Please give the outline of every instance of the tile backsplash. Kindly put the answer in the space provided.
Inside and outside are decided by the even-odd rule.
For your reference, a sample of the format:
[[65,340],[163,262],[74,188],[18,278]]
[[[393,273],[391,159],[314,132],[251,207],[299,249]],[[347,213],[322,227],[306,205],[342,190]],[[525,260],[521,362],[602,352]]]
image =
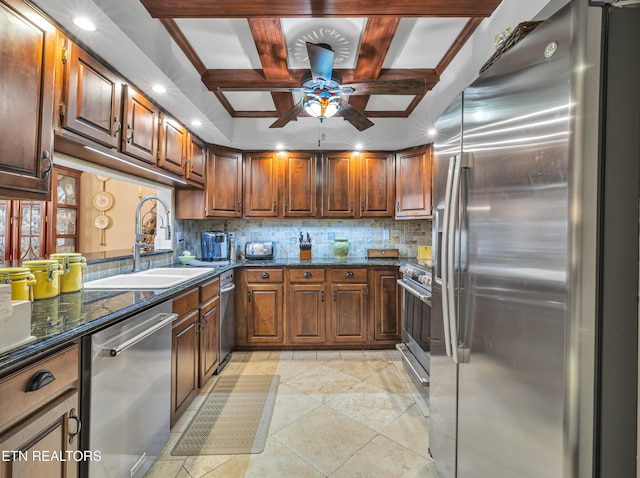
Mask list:
[[275,242],[276,258],[292,258],[299,256],[299,234],[309,232],[313,246],[313,257],[332,257],[331,245],[334,237],[347,237],[351,243],[349,257],[357,258],[365,257],[367,248],[398,248],[400,257],[417,257],[417,245],[431,245],[431,221],[425,220],[393,221],[389,220],[253,220],[176,220],[176,237],[182,240],[177,244],[176,253],[180,254],[186,249],[201,258],[200,232],[205,231],[223,230],[235,234],[239,250],[244,251],[244,244],[249,241],[263,240]]

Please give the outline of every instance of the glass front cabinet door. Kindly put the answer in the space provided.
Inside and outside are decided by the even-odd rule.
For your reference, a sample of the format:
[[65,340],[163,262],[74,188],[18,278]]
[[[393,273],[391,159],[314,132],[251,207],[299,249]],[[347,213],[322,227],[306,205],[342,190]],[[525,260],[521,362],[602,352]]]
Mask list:
[[79,236],[79,207],[80,179],[81,171],[55,166],[52,182],[52,206],[49,216],[49,220],[52,225],[51,229],[51,238],[49,242],[49,253],[68,253],[79,252],[78,240]]

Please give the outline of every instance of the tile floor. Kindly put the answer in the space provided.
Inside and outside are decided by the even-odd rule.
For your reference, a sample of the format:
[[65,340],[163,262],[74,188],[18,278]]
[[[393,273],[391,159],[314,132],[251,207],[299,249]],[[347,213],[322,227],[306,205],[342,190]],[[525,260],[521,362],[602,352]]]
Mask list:
[[314,478],[318,477],[345,478],[437,478],[433,463],[428,453],[428,411],[421,399],[416,400],[413,387],[397,350],[375,351],[236,352],[222,374],[279,374],[281,379],[266,447],[262,454],[176,457],[169,453],[216,379],[212,378],[172,430],[170,442],[144,478],[238,478],[245,477],[268,478]]

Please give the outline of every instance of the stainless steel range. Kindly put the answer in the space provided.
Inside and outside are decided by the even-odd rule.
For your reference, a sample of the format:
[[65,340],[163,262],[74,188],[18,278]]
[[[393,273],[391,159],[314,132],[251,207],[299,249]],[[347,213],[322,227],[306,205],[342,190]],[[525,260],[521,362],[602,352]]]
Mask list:
[[403,328],[402,337],[403,343],[395,345],[402,355],[404,363],[410,371],[421,394],[428,400],[430,363],[431,282],[432,278],[431,268],[414,263],[401,266],[400,271],[404,276],[397,281],[402,290],[402,318]]

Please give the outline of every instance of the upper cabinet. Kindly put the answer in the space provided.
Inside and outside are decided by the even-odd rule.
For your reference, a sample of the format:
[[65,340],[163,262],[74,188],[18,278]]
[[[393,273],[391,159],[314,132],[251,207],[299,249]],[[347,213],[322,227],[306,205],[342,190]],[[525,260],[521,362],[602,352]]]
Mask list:
[[121,144],[121,151],[128,155],[154,165],[157,163],[158,145],[158,127],[160,115],[160,110],[145,97],[128,85],[123,85],[124,100],[123,109],[124,129]]
[[278,218],[278,174],[277,153],[271,152],[266,153],[250,153],[246,155],[245,162],[244,215],[249,217]]
[[207,206],[206,211],[207,216],[217,217],[238,218],[242,216],[242,194],[243,190],[242,185],[242,155],[240,152],[226,151],[210,151],[206,171],[207,178],[206,185]]
[[185,167],[185,178],[201,184],[205,184],[205,168],[207,153],[207,148],[205,143],[197,137],[195,135],[189,134],[188,148],[187,161]]
[[55,59],[57,40],[57,30],[23,2],[18,0],[0,0],[0,42],[2,46],[2,68],[0,72],[0,155],[0,197],[47,199],[49,195],[53,148],[53,134],[52,130],[55,72]]
[[185,170],[186,156],[188,144],[188,133],[185,127],[167,114],[163,114],[160,133],[160,149],[158,157],[158,166],[166,170],[174,173],[178,175],[184,176]]
[[358,189],[357,172],[356,168],[357,164],[357,158],[354,154],[348,153],[334,153],[326,154],[323,159],[323,209],[322,213],[324,217],[343,218],[357,218],[355,204],[358,198]]
[[381,217],[388,218],[393,217],[394,200],[396,185],[395,186],[394,159],[393,154],[387,153],[360,153],[360,162],[359,213],[360,217]]
[[106,67],[76,45],[66,39],[62,59],[64,69],[62,102],[59,106],[60,123],[61,127],[79,134],[110,148],[118,148],[122,126],[121,108],[123,80]]
[[315,154],[295,153],[280,153],[280,162],[284,184],[282,198],[281,202],[282,206],[281,217],[302,218],[317,217],[317,199],[316,195],[317,187],[317,163]]
[[396,206],[395,219],[413,219],[430,218],[432,214],[432,144],[402,151],[396,154]]

